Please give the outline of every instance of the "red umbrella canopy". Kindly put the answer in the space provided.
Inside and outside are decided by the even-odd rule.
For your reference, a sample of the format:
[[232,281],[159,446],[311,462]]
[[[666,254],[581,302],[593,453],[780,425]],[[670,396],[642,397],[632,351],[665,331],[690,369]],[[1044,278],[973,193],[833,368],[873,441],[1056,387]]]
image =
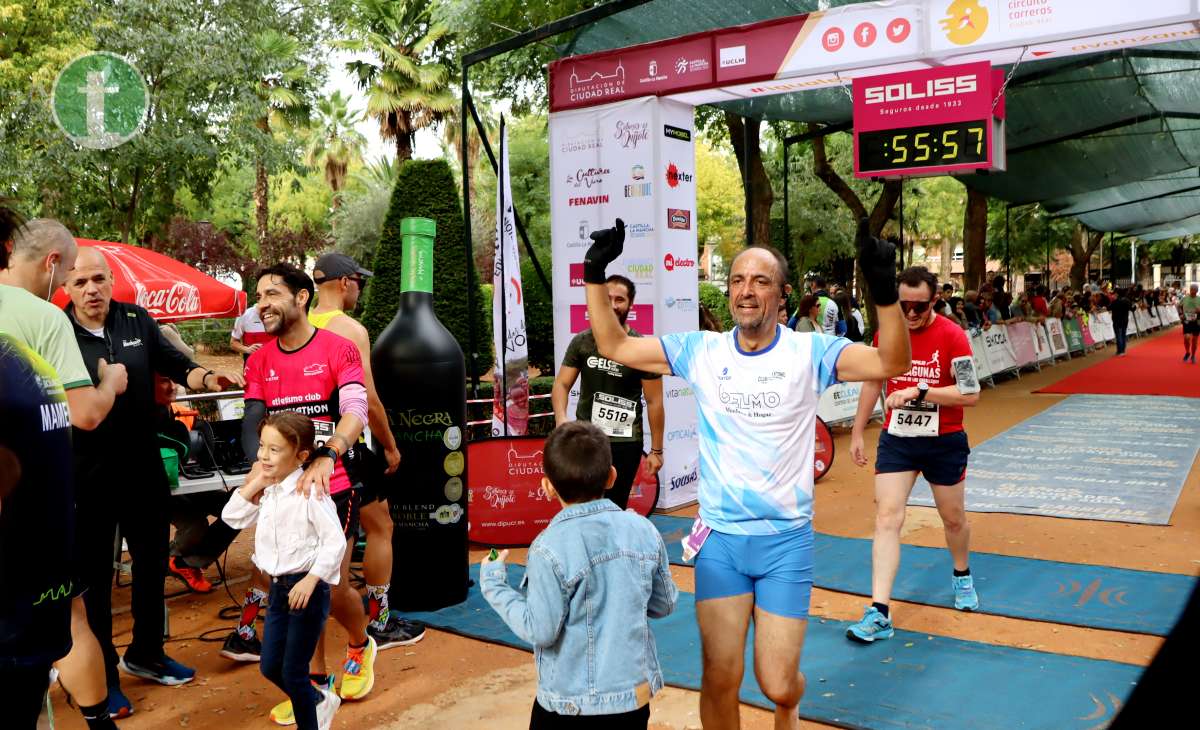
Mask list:
[[[144,308],[158,321],[167,322],[206,318],[229,318],[238,316],[246,310],[246,294],[223,283],[192,267],[149,249],[125,244],[76,238],[79,246],[95,247],[102,253],[112,270],[114,279],[113,300],[137,304]],[[65,291],[60,289],[51,301],[64,308],[70,299]]]

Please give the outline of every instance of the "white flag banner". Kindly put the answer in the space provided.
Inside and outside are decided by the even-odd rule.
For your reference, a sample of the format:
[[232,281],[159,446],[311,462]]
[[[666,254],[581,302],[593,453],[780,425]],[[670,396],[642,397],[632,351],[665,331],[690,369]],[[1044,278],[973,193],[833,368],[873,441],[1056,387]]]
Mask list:
[[506,125],[501,117],[496,215],[497,227],[494,251],[493,286],[493,340],[496,356],[494,375],[492,436],[519,436],[527,433],[529,411],[528,352],[522,286],[510,181]]

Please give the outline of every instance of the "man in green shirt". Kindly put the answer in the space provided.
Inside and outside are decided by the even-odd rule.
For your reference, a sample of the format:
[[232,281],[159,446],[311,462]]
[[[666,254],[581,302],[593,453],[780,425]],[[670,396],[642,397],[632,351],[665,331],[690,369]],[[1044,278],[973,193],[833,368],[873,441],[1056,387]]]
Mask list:
[[1197,284],[1191,284],[1189,291],[1189,295],[1182,298],[1180,305],[1183,323],[1183,329],[1185,349],[1184,360],[1196,364],[1197,337],[1200,333],[1200,297],[1197,296],[1198,288]]
[[[665,420],[661,375],[635,370],[600,356],[592,331],[588,329],[576,335],[568,346],[552,389],[552,402],[557,426],[565,422],[569,395],[577,379],[582,378],[576,419],[593,423],[609,437],[617,477],[607,496],[623,510],[627,507],[630,491],[642,458],[643,437],[642,420],[642,398],[644,394],[651,431],[651,451],[646,460],[649,474],[655,475],[663,464],[663,443]],[[636,294],[635,284],[626,277],[613,274],[606,281],[611,306],[621,324],[634,338],[642,335],[625,325]]]

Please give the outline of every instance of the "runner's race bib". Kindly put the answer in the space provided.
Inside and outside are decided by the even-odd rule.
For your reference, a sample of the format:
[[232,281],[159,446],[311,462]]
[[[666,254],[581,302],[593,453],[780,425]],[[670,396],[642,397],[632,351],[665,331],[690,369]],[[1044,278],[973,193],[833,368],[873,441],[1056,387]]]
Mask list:
[[594,394],[591,422],[596,426],[608,437],[633,437],[633,426],[637,405],[635,401],[600,392]]
[[1192,322],[1197,321],[1197,314],[1196,310],[1191,312],[1185,312],[1185,321]]
[[925,402],[919,403],[913,401],[901,408],[893,409],[891,416],[888,433],[897,437],[926,437],[939,435],[939,408],[937,404]]
[[332,437],[335,432],[336,425],[329,421],[319,420],[313,419],[312,421],[315,433],[314,443],[318,448],[324,445],[327,440]]

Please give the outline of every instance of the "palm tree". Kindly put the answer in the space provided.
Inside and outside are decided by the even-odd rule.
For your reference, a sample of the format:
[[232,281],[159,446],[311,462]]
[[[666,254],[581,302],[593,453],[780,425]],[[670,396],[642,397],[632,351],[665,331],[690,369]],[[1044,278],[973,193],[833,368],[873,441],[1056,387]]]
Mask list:
[[395,140],[398,163],[412,158],[415,133],[453,114],[458,102],[448,87],[449,69],[431,58],[448,31],[446,25],[432,21],[429,4],[418,0],[355,0],[346,23],[351,37],[334,42],[334,47],[371,55],[370,61],[357,60],[348,63],[347,68],[356,78],[360,89],[368,93],[367,114],[379,121],[381,138]]
[[306,151],[306,162],[311,166],[323,166],[325,180],[333,192],[332,206],[336,210],[341,202],[339,193],[345,186],[350,164],[360,160],[362,151],[367,141],[354,127],[361,119],[361,113],[349,109],[347,98],[337,91],[330,98],[319,100],[316,110],[316,121]]
[[[260,104],[260,114],[255,121],[256,128],[264,135],[263,145],[270,143],[273,128],[297,128],[307,124],[310,110],[308,99],[310,91],[307,84],[309,69],[300,59],[300,43],[290,36],[271,29],[258,33],[253,39],[253,47],[266,71],[259,79],[255,90]],[[269,174],[264,156],[260,151],[255,160],[256,174],[254,192],[257,240],[261,244],[266,236],[269,217]]]
[[400,166],[387,157],[382,157],[375,161],[365,163],[363,167],[353,175],[354,180],[365,188],[376,188],[390,192],[394,185],[397,178]]

